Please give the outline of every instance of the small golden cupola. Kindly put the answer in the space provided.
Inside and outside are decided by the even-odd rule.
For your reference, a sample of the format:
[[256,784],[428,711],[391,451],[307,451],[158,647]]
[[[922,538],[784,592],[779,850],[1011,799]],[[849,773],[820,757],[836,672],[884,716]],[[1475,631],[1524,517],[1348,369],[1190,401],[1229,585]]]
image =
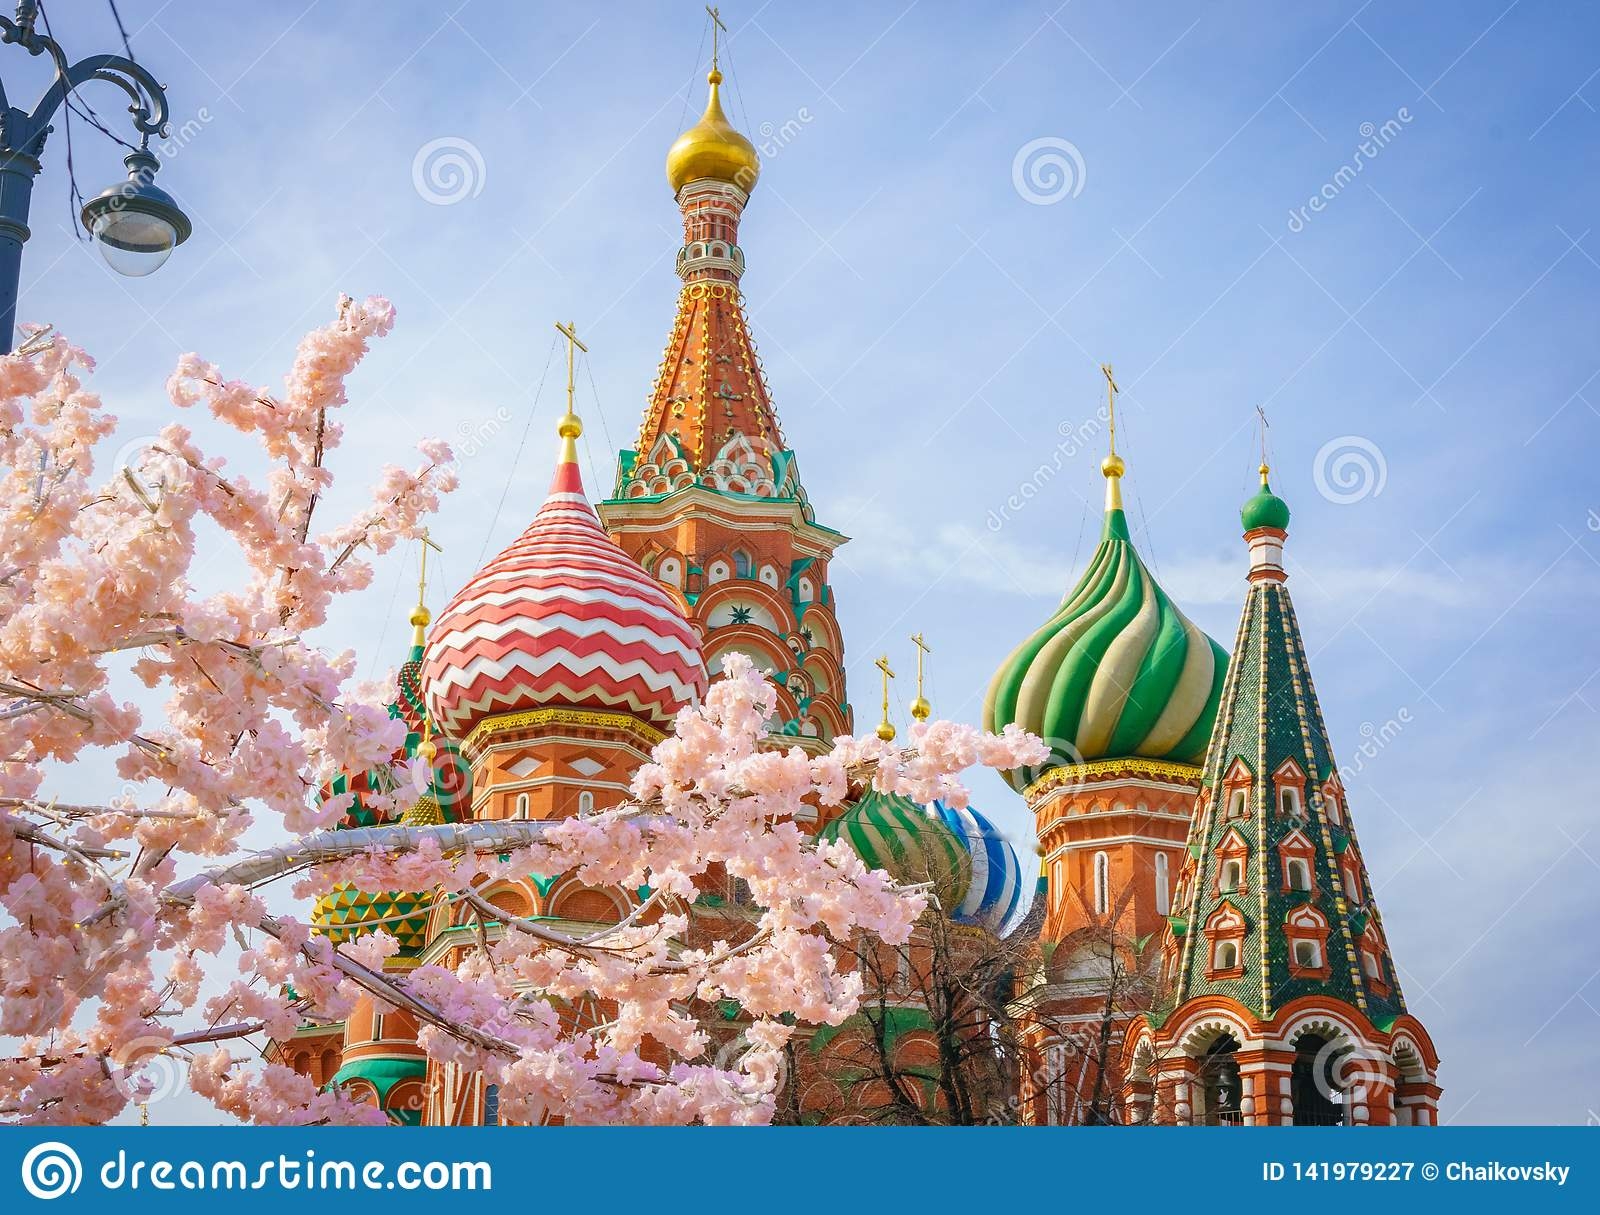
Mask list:
[[699,121],[681,134],[669,150],[666,162],[667,177],[675,194],[691,181],[714,180],[734,185],[747,196],[753,189],[760,174],[760,161],[754,145],[732,125],[723,111],[720,101],[720,86],[724,76],[715,65],[708,74],[709,96],[706,109]]

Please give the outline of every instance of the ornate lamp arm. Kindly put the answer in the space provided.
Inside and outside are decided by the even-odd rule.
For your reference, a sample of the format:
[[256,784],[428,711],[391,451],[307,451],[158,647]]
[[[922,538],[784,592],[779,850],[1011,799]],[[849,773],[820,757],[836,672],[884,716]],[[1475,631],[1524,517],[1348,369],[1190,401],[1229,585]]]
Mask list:
[[[117,85],[130,99],[134,126],[146,143],[150,135],[165,136],[170,114],[164,87],[142,66],[121,55],[93,55],[69,66],[59,45],[50,37],[38,34],[33,25],[35,5],[19,3],[17,21],[0,17],[0,41],[20,45],[36,56],[47,52],[56,64],[56,76],[30,114],[5,107],[3,138],[5,149],[38,156],[50,120],[73,90],[92,79]],[[4,104],[4,90],[0,85],[0,104]]]

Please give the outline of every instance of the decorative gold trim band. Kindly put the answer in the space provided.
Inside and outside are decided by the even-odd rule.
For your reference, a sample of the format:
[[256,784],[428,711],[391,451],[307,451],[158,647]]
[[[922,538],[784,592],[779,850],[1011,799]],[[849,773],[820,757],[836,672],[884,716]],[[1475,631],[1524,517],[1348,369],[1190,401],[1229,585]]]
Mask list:
[[626,713],[552,707],[493,715],[478,724],[462,744],[462,750],[472,753],[495,736],[523,729],[553,724],[615,730],[632,736],[651,748],[666,737],[664,733]]
[[739,289],[733,284],[717,281],[703,280],[685,284],[680,293],[688,298],[697,300],[706,298],[739,300]]
[[1093,782],[1101,778],[1125,775],[1148,777],[1198,786],[1204,771],[1200,767],[1176,762],[1134,757],[1062,765],[1049,771],[1024,789],[1023,798],[1031,804],[1042,794],[1060,786]]

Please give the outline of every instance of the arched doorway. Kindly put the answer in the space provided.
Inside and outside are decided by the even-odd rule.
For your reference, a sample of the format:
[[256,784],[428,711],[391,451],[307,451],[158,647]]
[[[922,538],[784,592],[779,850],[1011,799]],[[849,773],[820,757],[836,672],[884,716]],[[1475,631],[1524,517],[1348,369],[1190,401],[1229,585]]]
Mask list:
[[1238,1043],[1231,1034],[1222,1034],[1208,1048],[1200,1059],[1199,1076],[1201,1095],[1200,1123],[1209,1126],[1243,1126],[1242,1099],[1242,1081],[1237,1060]]
[[1345,1060],[1352,1050],[1347,1043],[1333,1041],[1316,1033],[1305,1033],[1297,1039],[1291,1075],[1291,1095],[1294,1125],[1311,1126],[1346,1125],[1349,1105],[1342,1083]]

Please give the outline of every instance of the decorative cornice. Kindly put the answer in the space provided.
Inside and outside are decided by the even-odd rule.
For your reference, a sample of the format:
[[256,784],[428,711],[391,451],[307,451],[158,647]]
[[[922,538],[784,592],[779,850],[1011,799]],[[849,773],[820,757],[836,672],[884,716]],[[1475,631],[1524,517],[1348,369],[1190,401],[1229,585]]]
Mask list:
[[665,733],[626,713],[555,707],[543,708],[498,714],[484,719],[474,728],[462,745],[463,750],[474,754],[491,739],[506,733],[554,724],[615,731],[629,735],[652,748],[666,737]]
[[1181,784],[1198,788],[1202,774],[1201,767],[1170,761],[1137,757],[1128,757],[1065,765],[1051,770],[1026,787],[1023,792],[1024,799],[1031,807],[1046,793],[1061,786],[1096,783],[1120,776],[1148,777],[1165,782]]

